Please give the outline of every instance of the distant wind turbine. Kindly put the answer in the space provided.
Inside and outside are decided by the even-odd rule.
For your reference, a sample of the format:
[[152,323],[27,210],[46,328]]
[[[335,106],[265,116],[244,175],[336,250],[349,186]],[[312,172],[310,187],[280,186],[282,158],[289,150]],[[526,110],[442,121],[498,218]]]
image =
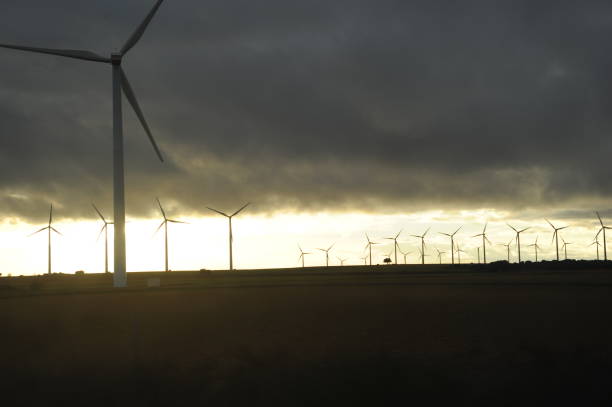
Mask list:
[[531,228],[529,227],[525,228],[521,230],[518,230],[509,224],[507,222],[507,226],[511,228],[516,234],[516,238],[518,251],[518,263],[521,263],[521,249],[520,238],[520,234],[529,229]]
[[367,265],[367,261],[368,257],[366,254],[366,256],[359,258],[362,259],[364,261],[364,265]]
[[54,49],[4,44],[0,44],[0,47],[90,61],[112,64],[113,135],[113,202],[115,228],[114,229],[114,266],[113,283],[114,287],[127,287],[125,236],[125,203],[123,137],[122,94],[124,94],[134,110],[152,145],[159,159],[163,161],[161,153],[153,137],[130,84],[125,73],[121,67],[122,59],[133,46],[139,41],[163,0],[158,0],[144,19],[128,39],[119,52],[112,53],[109,57],[101,56],[89,51],[65,49]]
[[573,243],[569,242],[566,242],[562,237],[562,241],[563,243],[562,248],[564,251],[565,256],[565,260],[567,260],[567,246]]
[[400,253],[403,255],[404,259],[404,264],[407,264],[407,256],[410,254],[412,254],[412,252],[406,252],[402,251],[401,247],[398,246]]
[[400,235],[402,232],[402,230],[400,230],[400,232],[394,237],[389,237],[384,239],[389,240],[393,240],[394,242],[394,264],[397,264],[397,253],[398,245],[397,240]]
[[477,247],[477,248],[478,263],[479,265],[481,261],[480,252],[480,247]]
[[105,248],[105,273],[109,273],[108,262],[108,225],[110,225],[114,223],[112,222],[108,222],[102,214],[100,210],[92,203],[92,205],[94,209],[97,213],[103,222],[103,225],[98,236],[98,240],[103,231],[104,232]]
[[239,209],[230,215],[218,210],[213,208],[207,207],[208,209],[217,213],[227,218],[229,222],[229,266],[230,271],[234,270],[233,265],[233,241],[232,222],[232,218],[237,215],[251,203],[247,203]]
[[455,232],[451,234],[447,233],[439,232],[441,234],[450,237],[451,243],[451,264],[454,264],[454,247],[455,249],[454,242],[454,237],[459,231],[462,227],[461,225]]
[[372,245],[381,244],[370,240],[368,234],[366,233],[365,235],[368,243],[366,244],[365,249],[369,249],[369,259],[370,267],[372,264]]
[[463,250],[461,249],[459,243],[456,243],[455,245],[456,249],[457,250],[455,250],[458,256],[458,264],[461,264],[461,253],[463,253],[468,254]]
[[[486,242],[492,243],[491,242],[487,237],[486,234],[487,225],[488,227],[488,222],[486,222],[482,233],[480,234],[475,235],[472,237],[482,237],[482,241],[483,255],[484,264],[488,263],[487,262],[486,257]],[[480,254],[479,256],[479,264],[480,262]]]
[[535,262],[538,262],[538,251],[541,250],[540,245],[539,247],[538,242],[539,236],[536,236],[536,239],[534,243],[528,246],[530,247],[534,247],[535,253]]
[[598,219],[600,223],[601,227],[600,231],[603,232],[603,240],[604,256],[604,260],[607,261],[607,252],[606,233],[606,229],[612,229],[612,227],[605,226],[598,212],[596,212]]
[[326,267],[330,266],[329,265],[329,252],[333,247],[336,244],[334,243],[327,248],[327,249],[320,248],[316,249],[325,252],[326,260]]
[[514,239],[513,237],[509,242],[510,243],[505,244],[501,243],[498,245],[502,245],[506,247],[507,249],[507,260],[509,264],[510,262],[510,248],[512,243]]
[[311,254],[310,252],[304,252],[300,246],[299,244],[298,247],[300,251],[300,255],[298,259],[299,262],[301,260],[303,269],[305,266],[305,256]]
[[440,251],[437,247],[436,249],[438,255],[439,263],[440,264],[442,264],[442,255],[446,253],[447,252]]
[[558,233],[559,231],[564,229],[568,227],[568,226],[557,228],[547,219],[545,219],[553,229],[554,230],[551,243],[554,241],[556,242],[556,260],[559,261],[559,250]]
[[337,257],[338,261],[339,261],[341,266],[344,266],[344,264],[347,260],[348,259],[343,259],[339,257]]
[[589,246],[589,247],[595,245],[596,245],[597,253],[597,259],[599,262],[600,258],[600,255],[599,248],[601,245],[598,240],[599,231],[595,239]]
[[51,204],[50,209],[48,226],[44,227],[29,235],[32,236],[47,229],[48,233],[48,274],[52,274],[52,246],[51,231],[52,231],[60,235],[63,235],[52,226],[52,217],[53,207]]
[[421,258],[422,264],[425,264],[425,240],[424,240],[427,233],[429,232],[430,228],[429,228],[421,235],[410,235],[412,236],[421,239],[421,250],[420,248]]
[[155,233],[157,233],[164,226],[165,248],[165,271],[167,272],[169,271],[168,262],[169,255],[168,254],[168,223],[177,223],[186,224],[186,222],[171,219],[167,218],[166,214],[158,198],[156,198],[159,208],[163,217],[163,221],[156,230]]

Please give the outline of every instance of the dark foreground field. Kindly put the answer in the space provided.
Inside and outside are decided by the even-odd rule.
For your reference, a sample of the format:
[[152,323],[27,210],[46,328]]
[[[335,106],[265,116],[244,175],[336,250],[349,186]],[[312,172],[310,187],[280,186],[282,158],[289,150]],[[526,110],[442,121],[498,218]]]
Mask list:
[[103,275],[0,279],[0,399],[4,405],[250,405],[370,405],[451,403],[455,405],[550,405],[554,404],[609,405],[612,392],[612,272],[607,270],[507,271],[474,271],[445,268],[407,272],[399,268],[378,268],[379,274],[355,268],[350,272],[311,270],[305,273],[171,273],[162,276],[161,288],[143,289],[150,274],[130,275],[130,291],[108,290],[109,277]]

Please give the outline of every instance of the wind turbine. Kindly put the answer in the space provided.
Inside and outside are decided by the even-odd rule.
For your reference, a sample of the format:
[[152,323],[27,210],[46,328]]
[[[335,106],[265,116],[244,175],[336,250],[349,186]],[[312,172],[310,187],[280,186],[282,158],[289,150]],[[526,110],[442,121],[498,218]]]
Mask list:
[[368,242],[365,247],[365,249],[369,249],[369,259],[370,267],[372,264],[372,245],[379,244],[381,243],[373,242],[369,239],[369,237],[367,233],[366,234],[366,238]]
[[51,268],[52,263],[51,232],[52,231],[60,235],[63,235],[52,226],[52,214],[53,208],[51,204],[50,209],[48,226],[44,227],[29,235],[32,236],[47,229],[48,233],[48,274],[50,275],[52,272],[52,266]]
[[568,227],[568,226],[557,228],[547,219],[545,219],[554,230],[551,243],[554,241],[556,242],[556,260],[559,261],[559,251],[558,236],[558,232]]
[[477,247],[478,263],[479,265],[481,261],[480,256],[480,247]]
[[159,208],[163,217],[163,221],[156,230],[155,233],[157,233],[164,226],[165,246],[165,271],[167,272],[169,271],[168,262],[168,223],[178,223],[185,224],[186,222],[171,219],[167,218],[166,214],[158,198],[156,198]]
[[397,264],[397,253],[398,245],[397,240],[399,236],[402,232],[402,230],[400,230],[400,232],[394,237],[389,237],[384,239],[389,240],[393,240],[394,242],[394,264]]
[[102,214],[100,210],[92,203],[92,205],[94,209],[97,213],[103,222],[104,223],[102,227],[98,236],[99,237],[104,231],[105,247],[105,273],[109,273],[108,262],[108,225],[110,225],[114,223],[112,222],[108,222]]
[[159,159],[163,162],[163,158],[146,121],[127,77],[121,66],[122,59],[133,46],[139,41],[163,0],[158,0],[141,23],[118,52],[111,53],[110,57],[101,56],[90,51],[66,49],[54,49],[4,44],[0,44],[0,47],[90,61],[111,64],[112,68],[113,133],[113,202],[115,228],[114,233],[114,268],[113,283],[114,287],[127,287],[125,236],[125,202],[123,136],[122,95],[123,93],[131,105],[147,135]]
[[304,252],[300,246],[299,244],[298,247],[300,251],[300,255],[298,259],[299,262],[301,260],[303,269],[305,266],[305,256],[312,253],[306,252]]
[[407,256],[410,254],[412,254],[412,252],[403,252],[401,248],[401,247],[398,246],[400,253],[403,255],[404,259],[404,264],[407,264]]
[[368,257],[367,255],[363,257],[360,257],[360,259],[364,260],[364,265],[367,265],[367,261]]
[[535,262],[538,262],[538,250],[540,250],[541,249],[538,243],[539,236],[536,236],[536,239],[534,243],[528,246],[530,247],[534,247],[535,253]]
[[530,227],[525,228],[521,230],[518,230],[509,224],[507,222],[507,226],[509,226],[512,230],[516,232],[516,236],[518,251],[518,263],[521,263],[521,250],[520,237],[520,233],[521,233],[529,229]]
[[507,249],[507,260],[509,264],[510,262],[510,249],[512,242],[515,239],[513,238],[508,242],[510,243],[506,244],[501,243],[498,245],[502,245],[506,247]]
[[596,245],[597,253],[597,260],[599,261],[600,259],[599,248],[601,245],[598,240],[598,238],[599,232],[596,236],[595,240],[589,246],[589,247],[595,245]]
[[451,264],[454,264],[454,237],[459,231],[462,227],[461,225],[455,232],[451,234],[440,232],[439,233],[446,236],[450,237],[451,241]]
[[607,253],[606,234],[606,229],[612,229],[612,227],[605,226],[598,212],[596,212],[598,218],[601,225],[601,227],[600,231],[603,231],[603,240],[604,256],[604,260],[607,261]]
[[423,263],[421,264],[424,264],[424,257],[428,257],[430,255],[426,255],[422,249],[417,247],[417,249],[419,252],[421,259],[422,257]]
[[563,243],[562,248],[564,251],[565,256],[565,260],[567,260],[567,246],[573,243],[569,242],[567,242],[562,238]]
[[344,266],[344,264],[347,259],[343,259],[339,257],[337,257],[338,261],[339,261],[341,266]]
[[460,246],[457,242],[456,245],[456,251],[458,255],[458,263],[461,264],[461,253],[466,253],[467,255],[467,252],[466,252],[460,248]]
[[[486,242],[492,243],[491,242],[487,237],[486,235],[486,231],[488,224],[488,222],[486,222],[482,233],[480,234],[475,235],[472,237],[477,237],[482,236],[483,259],[484,264],[488,263],[487,262],[486,257]],[[480,262],[480,254],[479,256],[479,264]]]
[[438,255],[439,263],[442,264],[442,255],[446,253],[447,252],[440,251],[437,247],[436,250]]
[[333,247],[336,244],[334,243],[326,249],[319,248],[316,250],[319,250],[325,252],[326,260],[326,267],[330,266],[329,265],[329,252]]
[[421,240],[421,249],[420,249],[422,264],[425,264],[425,243],[424,239],[430,228],[429,228],[422,234],[424,235],[411,235],[411,236],[422,239]]
[[233,270],[233,245],[232,222],[232,218],[237,215],[251,203],[246,203],[245,205],[232,214],[228,215],[223,212],[213,208],[207,207],[208,209],[217,213],[229,219],[229,263],[230,271]]

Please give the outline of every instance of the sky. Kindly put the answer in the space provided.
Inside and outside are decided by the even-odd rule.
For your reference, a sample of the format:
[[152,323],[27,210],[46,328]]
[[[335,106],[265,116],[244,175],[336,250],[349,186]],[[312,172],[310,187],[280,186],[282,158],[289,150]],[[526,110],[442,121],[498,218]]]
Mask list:
[[[415,249],[417,240],[408,236],[432,227],[432,250],[445,244],[440,233],[464,225],[464,244],[474,252],[478,242],[471,238],[489,219],[493,243],[509,240],[511,231],[505,222],[532,227],[524,239],[533,241],[538,234],[550,250],[550,228],[543,218],[567,225],[566,238],[575,243],[573,257],[594,256],[590,244],[597,229],[594,210],[611,219],[612,84],[609,80],[612,58],[606,43],[612,32],[612,4],[604,1],[418,1],[352,0],[293,2],[275,0],[165,1],[138,45],[125,58],[122,63],[167,162],[159,163],[132,111],[124,103],[129,270],[162,268],[161,235],[152,236],[160,220],[154,197],[158,197],[175,217],[190,220],[190,225],[172,225],[174,268],[227,267],[227,222],[207,209],[208,205],[231,213],[247,202],[253,202],[235,223],[237,268],[297,265],[298,242],[310,251],[337,241],[338,254],[360,263],[365,231],[380,239],[404,229],[406,247]],[[99,226],[90,202],[112,214],[111,73],[108,65],[3,49],[0,88],[0,264],[4,273],[31,274],[46,270],[46,236],[26,236],[45,224],[50,203],[54,204],[57,229],[65,234],[55,240],[57,271],[99,270],[101,241],[96,241]],[[5,0],[0,18],[0,43],[89,50],[106,56],[122,46],[154,1]],[[306,258],[321,263],[321,252]],[[504,258],[503,246],[490,251]]]

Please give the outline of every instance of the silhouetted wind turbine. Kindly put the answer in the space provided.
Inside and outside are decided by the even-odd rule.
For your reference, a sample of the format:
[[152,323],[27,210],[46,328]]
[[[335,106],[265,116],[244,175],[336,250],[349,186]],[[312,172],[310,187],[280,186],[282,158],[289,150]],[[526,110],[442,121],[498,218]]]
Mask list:
[[404,259],[404,264],[407,264],[407,256],[413,252],[403,252],[401,248],[401,247],[398,246],[399,249],[401,254],[403,255]]
[[[488,263],[487,262],[486,257],[486,244],[487,240],[490,244],[491,242],[486,236],[486,230],[488,225],[488,221],[485,225],[481,234],[474,235],[473,237],[477,237],[482,236],[483,259],[484,264]],[[480,254],[479,256],[479,264],[480,262]]]
[[477,247],[478,263],[479,265],[481,261],[480,254],[480,247]]
[[207,207],[208,209],[217,213],[227,218],[229,222],[229,261],[230,271],[233,270],[233,243],[232,222],[232,218],[237,215],[249,205],[251,204],[249,202],[232,214],[230,215],[213,208]]
[[563,243],[562,248],[564,251],[565,256],[565,260],[567,260],[567,246],[573,243],[569,242],[566,242],[562,237],[562,241]]
[[112,222],[108,222],[102,214],[100,210],[92,203],[92,205],[94,209],[97,213],[103,222],[104,223],[102,227],[98,236],[98,240],[103,231],[104,232],[105,246],[105,273],[109,273],[108,262],[108,225],[110,225],[114,223]]
[[51,204],[50,209],[48,226],[44,227],[29,235],[32,236],[47,229],[48,233],[48,274],[52,274],[52,258],[51,231],[52,231],[60,235],[62,234],[52,226],[52,214],[53,208]]
[[426,255],[422,249],[417,247],[417,249],[419,252],[421,259],[422,257],[423,263],[421,264],[424,264],[424,257],[428,257],[430,255]]
[[446,252],[441,251],[437,248],[435,248],[438,254],[439,263],[442,264],[442,255],[446,253]]
[[462,227],[461,225],[455,232],[451,234],[440,232],[439,233],[446,236],[450,237],[451,241],[451,264],[454,264],[454,237]]
[[367,265],[367,261],[368,257],[367,255],[365,256],[360,258],[360,259],[364,260],[364,265]]
[[530,227],[525,228],[521,230],[518,230],[509,224],[507,222],[507,226],[511,228],[512,230],[516,232],[516,236],[518,252],[518,263],[521,263],[521,253],[520,234],[523,232],[529,229]]
[[456,243],[456,252],[458,255],[458,263],[461,264],[461,253],[466,253],[466,254],[468,253],[463,250],[462,251],[458,243]]
[[394,242],[394,264],[397,264],[397,253],[398,245],[397,240],[399,236],[402,232],[402,230],[400,230],[400,232],[394,237],[389,237],[384,239],[389,240],[393,240]]
[[600,259],[599,248],[601,245],[598,240],[598,238],[599,232],[596,236],[596,240],[592,243],[589,246],[589,247],[595,245],[596,245],[597,253],[597,260],[599,261]]
[[507,260],[509,264],[510,262],[510,249],[512,242],[515,239],[513,238],[508,242],[510,243],[506,244],[501,243],[498,245],[502,245],[506,247],[507,249]]
[[534,243],[528,246],[530,247],[534,247],[535,253],[535,262],[538,262],[538,251],[541,249],[538,243],[539,236],[536,236],[536,239]]
[[557,228],[547,219],[545,219],[554,230],[553,234],[551,244],[552,242],[552,241],[556,241],[556,260],[559,261],[559,253],[558,236],[558,232],[568,227],[568,226]]
[[164,226],[165,248],[165,271],[167,272],[169,271],[168,262],[168,223],[177,223],[186,224],[186,222],[171,219],[167,218],[166,214],[158,198],[156,198],[159,208],[163,217],[163,221],[156,230],[155,233],[157,233]]
[[121,67],[122,59],[127,53],[140,39],[163,0],[158,0],[141,23],[118,52],[111,53],[110,57],[101,56],[89,51],[66,49],[53,49],[4,44],[0,44],[0,47],[90,61],[112,64],[113,135],[113,191],[115,228],[114,229],[114,270],[113,281],[114,287],[125,287],[127,284],[125,242],[125,211],[124,176],[123,133],[121,95],[124,94],[134,110],[144,129],[159,159],[163,161],[161,153],[153,137],[125,73]]
[[607,252],[606,233],[606,229],[612,229],[612,227],[605,226],[598,212],[596,212],[598,218],[601,225],[601,227],[600,231],[603,231],[603,240],[604,256],[604,260],[607,261]]
[[300,251],[300,255],[298,259],[299,262],[301,260],[303,269],[305,266],[305,256],[312,253],[306,252],[304,252],[300,246],[299,244],[298,247]]
[[333,247],[336,244],[334,243],[326,249],[319,248],[316,250],[319,250],[325,252],[326,260],[326,267],[330,266],[329,265],[329,252]]
[[339,257],[337,257],[338,261],[339,261],[341,266],[344,266],[344,264],[347,259],[343,259]]
[[425,254],[425,243],[424,239],[430,228],[429,228],[422,234],[424,235],[411,235],[411,236],[422,239],[421,240],[421,251],[420,249],[422,264],[425,264],[424,260]]
[[372,264],[372,245],[379,244],[381,243],[373,242],[369,239],[369,237],[367,233],[366,234],[366,238],[368,242],[365,247],[365,249],[369,249],[369,259],[370,267]]

